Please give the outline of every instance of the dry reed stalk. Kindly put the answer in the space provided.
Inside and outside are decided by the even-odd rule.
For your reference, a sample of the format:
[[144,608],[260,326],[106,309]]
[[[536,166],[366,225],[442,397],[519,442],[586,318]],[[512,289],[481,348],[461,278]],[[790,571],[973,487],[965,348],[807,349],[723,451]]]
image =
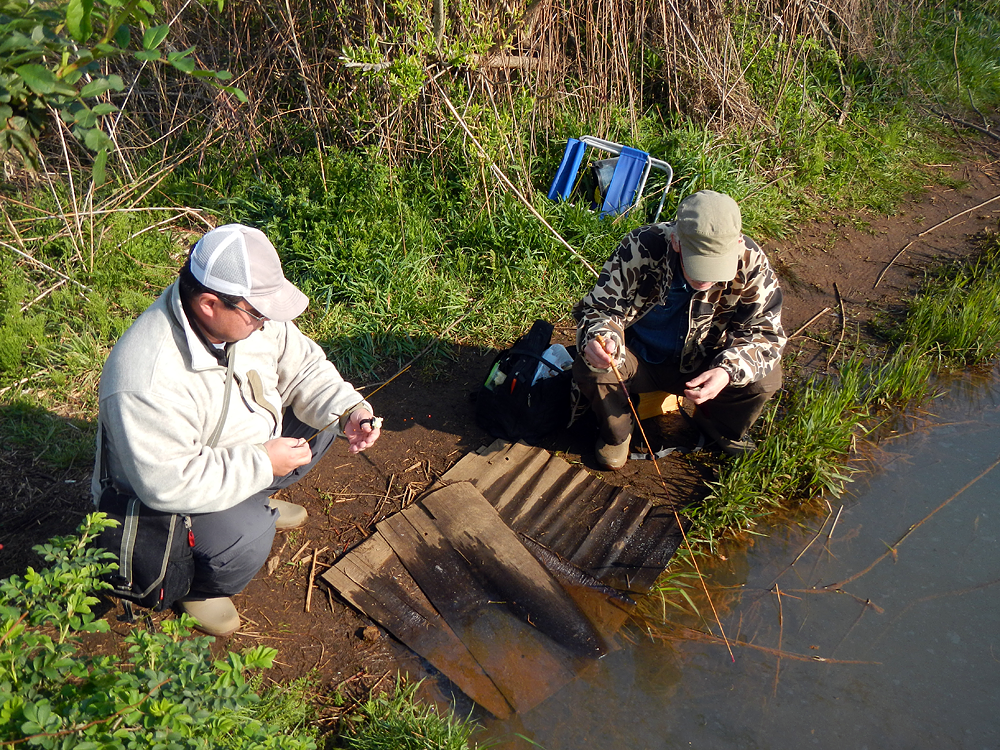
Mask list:
[[324,164],[325,145],[323,141],[322,130],[319,118],[315,110],[310,89],[310,83],[295,27],[294,20],[289,0],[285,0],[285,5],[288,15],[288,24],[290,33],[294,46],[296,60],[300,70],[308,108],[313,119],[315,127],[315,136],[319,153],[319,164],[324,191],[328,190]]
[[480,154],[487,162],[490,168],[500,181],[506,185],[525,206],[555,237],[565,247],[596,277],[598,274],[594,268],[543,218],[533,206],[520,192],[503,172],[499,169],[480,144],[451,102],[440,87],[437,89],[451,112],[459,121],[465,133],[473,143]]

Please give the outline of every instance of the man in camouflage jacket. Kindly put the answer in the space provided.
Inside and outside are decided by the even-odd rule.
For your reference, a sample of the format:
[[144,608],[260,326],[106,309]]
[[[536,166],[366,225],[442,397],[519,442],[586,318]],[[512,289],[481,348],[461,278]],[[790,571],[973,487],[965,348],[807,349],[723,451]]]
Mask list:
[[727,195],[702,190],[681,202],[676,221],[642,227],[628,234],[604,266],[593,290],[576,306],[578,356],[574,364],[574,378],[599,420],[598,461],[604,468],[617,469],[626,464],[633,425],[631,411],[611,366],[613,360],[633,399],[640,393],[660,390],[684,396],[696,405],[694,418],[701,431],[728,454],[735,455],[753,448],[744,435],[781,384],[781,355],[786,339],[780,320],[782,295],[776,277],[759,245],[742,234],[739,206]]

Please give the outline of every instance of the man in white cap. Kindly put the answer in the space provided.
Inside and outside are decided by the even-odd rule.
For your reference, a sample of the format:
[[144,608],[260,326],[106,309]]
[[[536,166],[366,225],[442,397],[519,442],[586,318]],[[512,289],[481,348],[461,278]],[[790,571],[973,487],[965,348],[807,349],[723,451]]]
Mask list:
[[782,383],[781,355],[786,339],[780,320],[782,294],[776,277],[759,245],[742,234],[741,212],[736,202],[729,196],[705,189],[682,200],[675,221],[641,227],[627,235],[604,266],[595,286],[575,308],[578,354],[573,366],[574,380],[591,405],[600,426],[595,458],[604,469],[619,469],[627,463],[633,426],[632,412],[612,367],[613,362],[632,396],[659,390],[682,396],[695,404],[694,421],[705,435],[730,456],[754,449],[745,434]]
[[236,632],[241,622],[231,597],[246,586],[267,559],[276,530],[304,525],[307,515],[304,507],[269,497],[298,480],[319,460],[338,434],[347,438],[351,454],[367,449],[378,439],[380,421],[373,418],[371,407],[326,358],[322,349],[291,322],[308,306],[308,298],[284,277],[276,250],[261,231],[234,223],[211,230],[197,242],[179,276],[122,336],[109,355],[101,377],[98,452],[92,489],[96,500],[100,495],[102,466],[118,491],[134,495],[152,509],[189,516],[194,538],[195,575],[189,595],[178,604],[208,634],[223,636]]

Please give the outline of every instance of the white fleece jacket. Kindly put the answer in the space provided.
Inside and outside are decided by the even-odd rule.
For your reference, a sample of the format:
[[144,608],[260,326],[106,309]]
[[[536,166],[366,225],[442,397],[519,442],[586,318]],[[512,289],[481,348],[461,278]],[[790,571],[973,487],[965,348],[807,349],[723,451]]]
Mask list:
[[[290,407],[301,421],[319,429],[364,402],[362,396],[342,377],[317,344],[300,332],[294,324],[270,321],[248,338],[230,346],[230,357],[235,350],[234,375],[228,414],[215,448],[208,444],[222,414],[226,372],[192,328],[183,311],[176,281],[139,317],[112,348],[100,380],[100,421],[106,431],[110,475],[120,489],[134,492],[149,508],[178,513],[202,513],[226,510],[272,484],[272,467],[263,443],[280,435],[282,410]],[[102,442],[99,430],[92,493],[99,498]],[[329,429],[340,431],[339,422]]]

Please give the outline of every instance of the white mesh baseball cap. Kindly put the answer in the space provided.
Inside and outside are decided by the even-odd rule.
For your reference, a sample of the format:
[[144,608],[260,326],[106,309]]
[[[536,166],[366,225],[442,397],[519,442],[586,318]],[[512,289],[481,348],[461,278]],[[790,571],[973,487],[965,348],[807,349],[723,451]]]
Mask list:
[[261,231],[239,224],[228,224],[209,231],[195,245],[191,252],[190,267],[195,278],[206,287],[220,293],[242,297],[265,317],[278,322],[287,322],[299,316],[308,306],[308,297],[284,277],[279,257],[273,245]]

